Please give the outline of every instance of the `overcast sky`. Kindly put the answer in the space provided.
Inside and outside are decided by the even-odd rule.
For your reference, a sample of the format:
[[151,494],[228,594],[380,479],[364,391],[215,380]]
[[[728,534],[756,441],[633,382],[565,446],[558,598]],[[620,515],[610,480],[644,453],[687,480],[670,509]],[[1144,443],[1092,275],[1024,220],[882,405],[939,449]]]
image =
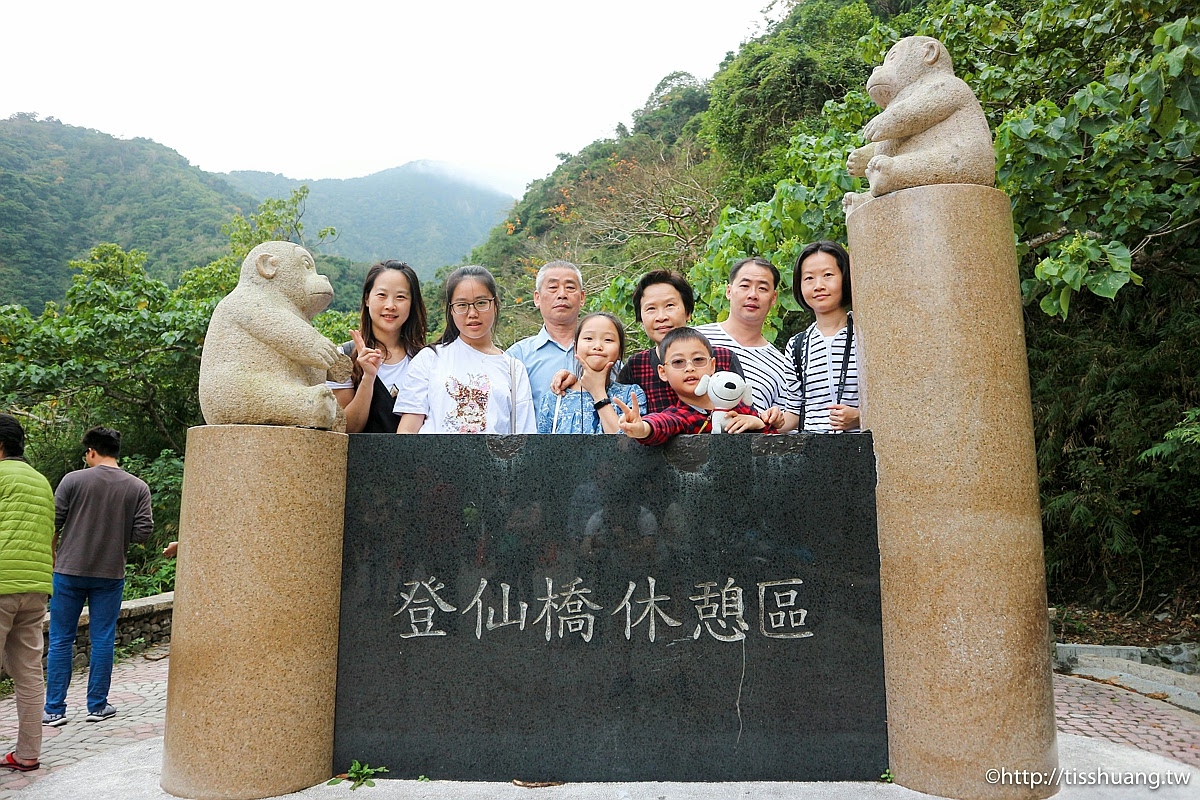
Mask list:
[[140,2],[14,2],[4,10],[5,43],[0,49],[0,118],[31,111],[123,138],[144,137],[166,145],[207,171],[260,170],[302,179],[357,177],[423,158],[451,162],[514,196],[556,167],[556,153],[575,152],[630,120],[661,78],[676,69],[709,79],[727,52],[761,31],[768,0],[604,0],[597,2],[522,0],[511,2],[424,0],[305,2],[206,0],[194,3]]

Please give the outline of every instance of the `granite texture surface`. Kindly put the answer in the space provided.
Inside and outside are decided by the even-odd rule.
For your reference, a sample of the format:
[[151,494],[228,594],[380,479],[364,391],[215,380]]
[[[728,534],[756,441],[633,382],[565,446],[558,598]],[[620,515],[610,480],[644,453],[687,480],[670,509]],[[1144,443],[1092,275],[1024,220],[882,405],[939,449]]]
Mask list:
[[305,248],[291,242],[273,241],[256,245],[243,260],[237,285],[214,309],[203,343],[198,390],[202,413],[207,424],[281,425],[340,430],[345,428],[344,414],[324,380],[347,380],[352,366],[349,359],[311,325],[311,320],[332,302],[333,290],[328,278],[316,272],[314,258]]
[[647,448],[622,437],[352,436],[349,447],[334,765],[341,772],[353,758],[390,767],[388,777],[469,780],[658,781],[875,780],[888,765],[874,494],[875,467],[871,435],[682,437],[663,448]]
[[162,788],[175,795],[199,800],[264,798],[289,793],[330,778],[331,770],[338,615],[347,436],[338,433],[274,426],[231,425],[194,427],[188,433],[166,714]]
[[892,771],[903,786],[953,798],[1043,797],[1055,788],[987,784],[980,778],[985,767],[1050,772],[1057,764],[1052,677],[1046,642],[1046,592],[1029,383],[1009,197],[980,185],[943,185],[912,188],[873,199],[848,217],[864,426],[872,429],[878,461],[878,510]]

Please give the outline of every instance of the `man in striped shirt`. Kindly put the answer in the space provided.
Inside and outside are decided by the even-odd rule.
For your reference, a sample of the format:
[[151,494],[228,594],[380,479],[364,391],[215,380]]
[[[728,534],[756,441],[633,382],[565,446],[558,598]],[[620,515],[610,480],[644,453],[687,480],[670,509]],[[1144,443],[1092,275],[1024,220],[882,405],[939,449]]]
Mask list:
[[697,329],[714,345],[728,348],[736,354],[746,379],[751,383],[754,396],[754,407],[768,425],[784,432],[796,429],[800,415],[786,410],[790,398],[798,396],[800,390],[794,369],[781,352],[764,337],[762,331],[766,318],[776,301],[780,275],[776,267],[765,259],[755,257],[741,260],[732,267],[726,293],[731,305],[729,316],[724,322],[701,325]]

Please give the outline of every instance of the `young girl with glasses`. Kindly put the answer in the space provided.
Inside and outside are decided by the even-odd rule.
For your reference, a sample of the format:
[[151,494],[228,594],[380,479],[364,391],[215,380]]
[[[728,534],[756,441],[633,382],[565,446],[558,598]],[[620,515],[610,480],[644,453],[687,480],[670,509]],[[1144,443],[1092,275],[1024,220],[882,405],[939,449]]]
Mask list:
[[438,343],[421,351],[413,360],[395,404],[395,412],[401,415],[396,433],[536,433],[536,426],[530,386],[525,367],[494,344],[493,336],[498,310],[498,294],[495,280],[488,270],[480,266],[465,266],[457,269],[445,280],[446,328]]
[[618,413],[613,404],[618,399],[629,405],[634,397],[645,408],[646,396],[640,386],[614,382],[612,368],[623,358],[625,343],[625,327],[616,316],[607,312],[595,312],[584,316],[577,325],[574,340],[574,353],[579,365],[578,379],[575,387],[560,396],[548,391],[542,396],[537,418],[538,432],[586,434],[619,433]]
[[392,409],[412,359],[424,346],[427,333],[427,318],[417,275],[409,265],[401,261],[387,260],[371,266],[364,281],[359,330],[351,330],[352,341],[341,345],[342,351],[351,357],[354,366],[351,380],[343,383],[327,382],[346,414],[348,433],[393,433],[401,419]]

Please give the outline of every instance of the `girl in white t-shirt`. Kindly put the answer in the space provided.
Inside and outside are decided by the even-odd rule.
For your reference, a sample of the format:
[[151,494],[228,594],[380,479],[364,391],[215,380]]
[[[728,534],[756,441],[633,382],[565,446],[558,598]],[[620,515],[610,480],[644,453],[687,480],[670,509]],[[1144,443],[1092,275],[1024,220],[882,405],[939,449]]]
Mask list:
[[353,372],[350,381],[343,383],[327,382],[346,414],[348,433],[393,433],[399,422],[399,416],[392,411],[410,361],[424,345],[427,334],[427,319],[418,278],[414,270],[403,261],[387,260],[376,264],[370,268],[364,281],[359,330],[351,330],[352,341],[342,345],[342,350],[353,359]]
[[397,433],[536,433],[536,424],[528,375],[523,365],[505,354],[492,340],[498,309],[498,293],[494,278],[488,270],[478,265],[457,268],[446,280],[446,329],[438,343],[423,350],[413,358],[393,410],[401,415]]
[[798,302],[815,313],[816,320],[807,330],[792,337],[785,348],[786,360],[795,365],[800,387],[800,397],[789,398],[788,410],[800,415],[800,431],[828,433],[860,430],[858,374],[851,307],[850,257],[841,245],[830,241],[821,241],[807,245],[798,257],[793,278],[793,291]]

